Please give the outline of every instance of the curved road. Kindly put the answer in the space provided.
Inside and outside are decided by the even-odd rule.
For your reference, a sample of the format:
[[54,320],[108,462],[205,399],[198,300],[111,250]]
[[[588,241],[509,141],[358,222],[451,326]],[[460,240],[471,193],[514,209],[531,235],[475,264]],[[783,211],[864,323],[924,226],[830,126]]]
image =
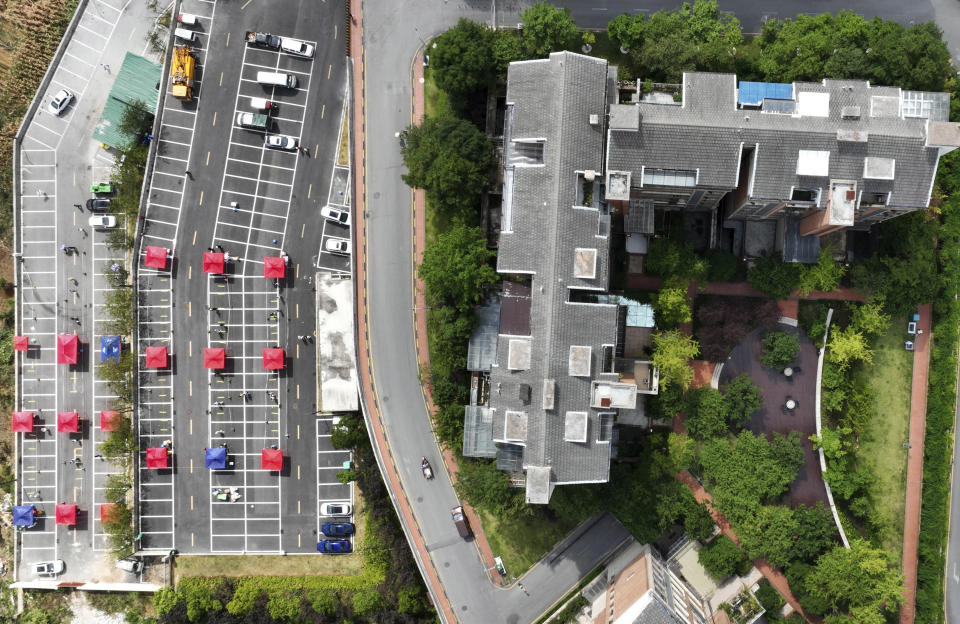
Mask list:
[[[363,4],[363,36],[365,81],[365,204],[367,265],[365,275],[369,325],[369,356],[373,370],[377,402],[393,459],[398,469],[405,496],[410,503],[421,536],[457,618],[464,622],[532,622],[603,558],[624,537],[622,526],[609,516],[603,517],[580,538],[561,545],[523,578],[525,590],[496,588],[490,581],[475,546],[459,537],[448,513],[458,500],[445,471],[439,471],[436,479],[427,483],[420,474],[419,458],[425,454],[437,468],[442,465],[423,401],[414,346],[413,320],[411,192],[401,180],[402,161],[394,133],[411,123],[411,61],[427,41],[464,17],[488,24],[512,25],[530,1],[440,0],[366,0]],[[647,2],[558,0],[558,4],[572,7],[574,16],[582,26],[600,27],[628,7],[662,8],[662,2]],[[935,17],[927,0],[905,7],[886,0],[858,13],[878,13],[901,22],[925,21]],[[774,13],[781,18],[809,8],[806,3],[783,0],[767,7],[743,4],[741,18],[748,30],[765,14]],[[938,21],[949,36],[954,17],[942,0],[933,0]],[[817,3],[816,12],[842,9],[838,2]],[[721,8],[734,11],[741,6],[725,2]],[[942,19],[945,8],[951,17]],[[956,56],[957,45],[949,46]]]

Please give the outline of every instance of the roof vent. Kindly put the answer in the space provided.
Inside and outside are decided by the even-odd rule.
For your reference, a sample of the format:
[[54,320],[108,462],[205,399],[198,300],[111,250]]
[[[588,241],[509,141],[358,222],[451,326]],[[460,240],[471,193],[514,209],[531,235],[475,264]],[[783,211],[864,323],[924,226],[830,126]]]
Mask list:
[[586,170],[583,174],[584,180],[591,182],[596,179],[597,172],[594,170]]
[[841,110],[841,118],[848,120],[855,120],[860,119],[861,115],[861,110],[859,106],[844,106]]
[[598,125],[600,120],[598,114],[590,114],[589,117],[589,121],[590,125],[594,126]]

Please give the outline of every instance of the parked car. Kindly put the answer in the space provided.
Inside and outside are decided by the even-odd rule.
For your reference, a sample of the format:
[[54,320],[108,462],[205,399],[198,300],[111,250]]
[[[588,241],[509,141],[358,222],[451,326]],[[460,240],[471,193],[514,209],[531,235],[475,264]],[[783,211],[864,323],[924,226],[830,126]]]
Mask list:
[[281,50],[290,54],[307,58],[312,58],[314,54],[314,47],[306,42],[296,39],[285,37],[281,38]]
[[111,215],[96,215],[89,217],[88,225],[95,229],[105,229],[114,228],[117,223],[116,217]]
[[331,554],[344,554],[352,552],[352,543],[348,540],[320,540],[317,544],[317,551],[322,553]]
[[105,211],[109,209],[111,203],[111,199],[101,198],[93,198],[86,201],[86,206],[87,210],[94,211]]
[[266,135],[264,143],[265,147],[287,150],[297,150],[297,139],[291,136],[285,135]]
[[114,188],[112,182],[102,182],[93,184],[90,188],[90,192],[96,194],[104,194],[108,195],[113,194]]
[[143,567],[142,561],[138,559],[120,559],[115,562],[115,567],[122,570],[133,573],[139,573]]
[[178,23],[185,25],[192,26],[196,25],[197,21],[197,16],[193,14],[187,13],[180,13],[177,19]]
[[323,206],[320,211],[321,216],[330,221],[344,225],[349,225],[350,217],[350,213],[347,211],[334,208],[327,206]]
[[325,536],[334,537],[344,536],[354,534],[355,530],[355,527],[353,523],[328,523],[330,522],[321,524],[321,531]]
[[350,516],[352,513],[352,505],[347,502],[337,502],[335,503],[323,503],[320,508],[320,516]]
[[349,255],[351,251],[351,245],[350,241],[344,239],[329,237],[326,241],[324,245],[325,250],[330,253],[340,255]]
[[55,560],[51,561],[33,563],[33,569],[38,576],[54,576],[63,572],[65,566],[63,560]]
[[60,89],[53,97],[49,105],[49,109],[51,113],[58,116],[62,114],[75,97],[71,92],[65,89]]
[[451,515],[459,534],[463,538],[467,538],[472,535],[472,531],[464,514],[462,506],[458,506],[451,509]]

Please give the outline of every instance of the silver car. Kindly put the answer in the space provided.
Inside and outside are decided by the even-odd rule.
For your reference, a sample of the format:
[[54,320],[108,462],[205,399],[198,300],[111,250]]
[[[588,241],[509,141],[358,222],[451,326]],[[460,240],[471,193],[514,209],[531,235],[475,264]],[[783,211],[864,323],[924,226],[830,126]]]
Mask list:
[[266,135],[264,143],[265,147],[277,149],[290,150],[297,150],[297,139],[294,137],[286,135]]
[[55,576],[63,572],[65,566],[63,560],[55,560],[51,561],[33,563],[33,568],[36,574],[40,576]]
[[349,255],[351,251],[351,245],[350,241],[343,239],[330,237],[326,240],[324,246],[325,251],[333,254],[342,255]]

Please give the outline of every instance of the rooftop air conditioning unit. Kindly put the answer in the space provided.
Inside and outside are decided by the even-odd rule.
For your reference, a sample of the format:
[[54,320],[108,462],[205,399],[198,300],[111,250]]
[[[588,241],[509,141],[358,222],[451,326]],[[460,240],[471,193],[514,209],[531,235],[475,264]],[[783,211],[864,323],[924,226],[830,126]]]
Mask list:
[[585,170],[583,176],[584,174],[584,180],[590,182],[595,181],[597,173],[595,170]]
[[841,110],[841,119],[852,120],[860,119],[861,113],[859,106],[844,106]]
[[600,120],[599,115],[597,114],[590,114],[589,117],[589,121],[590,125],[595,126],[599,124]]

